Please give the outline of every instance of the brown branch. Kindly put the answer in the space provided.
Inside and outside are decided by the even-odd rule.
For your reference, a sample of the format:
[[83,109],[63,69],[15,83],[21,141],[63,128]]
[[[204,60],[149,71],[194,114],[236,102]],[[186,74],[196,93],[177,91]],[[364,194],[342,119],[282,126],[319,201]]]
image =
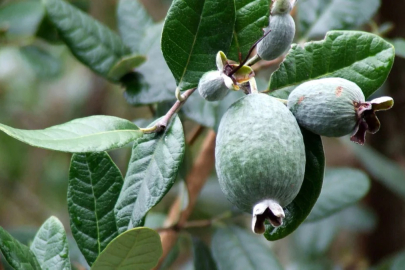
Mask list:
[[175,244],[177,240],[179,230],[184,227],[194,207],[200,192],[209,176],[214,168],[215,141],[216,137],[215,131],[210,130],[205,139],[201,150],[190,172],[186,178],[186,180],[189,198],[189,202],[185,210],[181,212],[181,199],[177,198],[171,207],[167,218],[164,225],[166,227],[172,227],[160,232],[163,249],[163,254],[156,269],[160,269],[159,268],[171,249]]
[[195,142],[205,129],[205,127],[201,125],[199,125],[193,129],[192,132],[192,133],[187,140],[187,144],[189,145],[193,145]]

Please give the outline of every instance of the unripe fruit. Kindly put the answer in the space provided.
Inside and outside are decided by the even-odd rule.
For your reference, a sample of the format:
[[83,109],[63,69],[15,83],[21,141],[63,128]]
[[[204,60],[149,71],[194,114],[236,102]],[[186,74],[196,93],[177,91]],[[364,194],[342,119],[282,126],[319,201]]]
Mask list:
[[236,101],[228,110],[222,118],[217,135],[215,155],[216,159],[216,168],[221,188],[231,203],[240,209],[249,213],[253,213],[252,230],[256,233],[263,233],[265,229],[263,220],[268,219],[273,226],[280,226],[284,217],[283,207],[291,203],[300,190],[304,176],[306,159],[303,138],[299,127],[293,115],[281,102],[265,94],[251,94]]
[[258,43],[257,48],[257,53],[262,59],[270,61],[275,59],[281,56],[290,49],[295,33],[295,24],[293,19],[289,13],[292,7],[289,0],[281,0],[275,2],[272,11],[269,21],[269,26],[263,30],[266,32],[271,31],[268,35],[263,38],[263,40]]
[[225,85],[224,78],[220,71],[211,71],[204,74],[199,81],[198,90],[201,96],[205,99],[209,101],[214,101],[221,100],[228,94],[229,90],[227,86]]
[[357,101],[358,104],[365,102],[365,98],[361,89],[354,83],[344,79],[338,78],[326,78],[324,79],[310,81],[302,84],[292,91],[288,99],[287,105],[297,119],[298,123],[303,127],[314,133],[325,136],[332,137],[339,137],[349,134],[354,131],[357,121],[357,116],[356,109],[354,105]]
[[287,105],[297,119],[299,125],[314,133],[324,136],[333,137],[338,137],[353,133],[351,140],[360,144],[364,144],[366,131],[371,133],[375,133],[379,130],[380,124],[375,114],[376,110],[385,110],[391,108],[393,104],[392,98],[386,97],[376,99],[370,102],[366,102],[362,90],[353,82],[340,78],[325,78],[307,82],[300,85],[292,91],[288,99]]

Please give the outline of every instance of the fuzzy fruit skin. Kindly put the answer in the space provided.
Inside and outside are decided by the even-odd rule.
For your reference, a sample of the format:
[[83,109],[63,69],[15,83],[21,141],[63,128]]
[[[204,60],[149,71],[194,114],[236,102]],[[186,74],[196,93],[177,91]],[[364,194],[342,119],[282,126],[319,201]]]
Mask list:
[[253,207],[264,200],[272,200],[284,207],[291,203],[300,190],[304,176],[306,159],[303,138],[299,127],[292,113],[279,101],[265,94],[251,94],[236,101],[228,110],[222,118],[217,135],[215,152],[216,162],[216,168],[221,188],[231,203],[246,212],[252,213]]
[[349,134],[354,131],[358,120],[358,117],[354,106],[354,102],[362,103],[366,101],[361,89],[354,83],[341,78],[324,78],[307,82],[302,84],[293,90],[289,96],[287,106],[295,116],[299,124],[303,127],[314,133],[324,136],[333,137],[339,137]]
[[224,82],[224,79],[219,71],[209,71],[204,74],[199,81],[198,90],[201,96],[208,101],[215,101],[222,100],[229,92],[230,91],[226,86]]
[[285,14],[277,14],[270,16],[270,20],[269,27],[265,28],[265,32],[272,30],[257,46],[257,53],[262,59],[270,61],[275,59],[281,56],[290,49],[295,33],[295,24],[293,19],[289,13]]

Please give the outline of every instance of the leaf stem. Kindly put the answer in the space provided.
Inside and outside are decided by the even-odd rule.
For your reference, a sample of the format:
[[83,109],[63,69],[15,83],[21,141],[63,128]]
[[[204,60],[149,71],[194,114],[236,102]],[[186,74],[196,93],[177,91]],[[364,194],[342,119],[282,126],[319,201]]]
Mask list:
[[256,63],[261,60],[260,56],[257,54],[255,55],[247,61],[245,65],[251,66],[255,64]]

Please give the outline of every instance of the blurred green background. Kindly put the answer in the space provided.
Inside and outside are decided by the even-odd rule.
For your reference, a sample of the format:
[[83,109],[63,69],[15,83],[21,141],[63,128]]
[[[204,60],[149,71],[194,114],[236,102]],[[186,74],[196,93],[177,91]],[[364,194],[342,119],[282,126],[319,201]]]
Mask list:
[[[405,260],[398,256],[392,264],[385,260],[405,249],[405,152],[405,58],[405,41],[401,40],[405,35],[405,1],[384,0],[372,20],[360,27],[360,29],[377,33],[395,41],[398,56],[388,81],[374,96],[389,95],[395,99],[394,109],[378,114],[382,124],[380,132],[367,138],[367,147],[360,148],[342,139],[323,138],[327,167],[354,167],[363,169],[373,179],[371,191],[362,202],[319,222],[304,224],[292,235],[276,243],[268,243],[282,263],[290,269],[366,269],[380,263],[380,269],[405,269]],[[23,129],[40,129],[69,121],[76,118],[99,114],[116,116],[132,120],[153,118],[149,107],[132,107],[124,100],[122,88],[96,75],[75,59],[65,45],[58,42],[48,25],[40,22],[42,16],[34,0],[2,0],[0,4],[0,123]],[[0,225],[25,242],[29,241],[36,230],[49,216],[56,215],[70,232],[66,198],[70,154],[49,151],[31,147],[0,133]],[[192,218],[205,219],[222,213],[231,207],[220,190],[214,173],[203,190]],[[72,3],[111,28],[116,29],[115,11],[117,0],[99,0],[95,1],[71,0]],[[180,238],[172,255],[174,264],[166,269],[192,269],[189,235]],[[182,180],[156,208],[147,220],[147,225],[158,228],[176,194],[181,191]],[[170,5],[170,0],[142,0],[155,21],[163,20]],[[125,172],[130,153],[129,147],[109,152],[121,171]],[[187,163],[192,163],[193,158],[198,152],[207,129],[203,129],[202,134],[187,152]],[[184,125],[188,135],[198,128],[197,124],[185,119]],[[258,77],[267,80],[272,66],[259,72]],[[201,236],[209,234],[210,229],[191,230]],[[237,223],[246,224],[248,218],[236,218]],[[294,11],[295,16],[304,16],[299,9]],[[77,261],[82,262],[77,254]]]

